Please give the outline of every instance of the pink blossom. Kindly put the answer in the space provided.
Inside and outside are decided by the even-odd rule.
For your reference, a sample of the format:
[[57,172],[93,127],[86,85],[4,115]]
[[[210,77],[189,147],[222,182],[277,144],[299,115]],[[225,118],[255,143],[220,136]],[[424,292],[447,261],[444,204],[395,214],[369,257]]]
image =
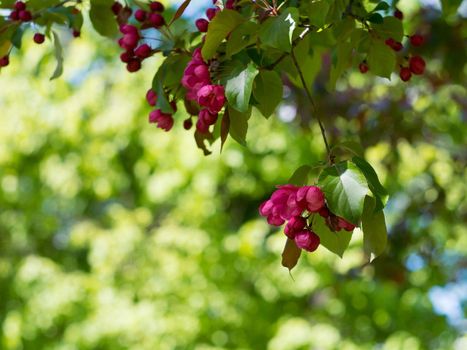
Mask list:
[[204,85],[197,93],[197,99],[199,104],[204,107],[207,107],[210,112],[215,114],[219,112],[223,107],[225,102],[224,87],[221,85]]
[[157,96],[155,92],[151,89],[147,90],[146,99],[149,105],[151,106],[155,106],[157,102]]
[[278,186],[278,188],[272,195],[270,199],[266,201],[261,205],[259,210],[261,215],[267,218],[269,224],[276,226],[282,225],[285,221],[290,219],[294,216],[298,216],[304,211],[296,207],[288,207],[289,198],[294,197],[298,189],[298,187],[291,185],[284,185],[282,186]]
[[291,239],[295,239],[294,238],[297,232],[299,232],[303,230],[307,224],[306,219],[300,216],[293,216],[288,222],[284,230],[285,235]]
[[196,124],[196,128],[199,133],[204,134],[208,133],[209,131],[209,126],[203,119],[199,118],[198,119]]
[[320,188],[316,186],[305,186],[300,188],[297,192],[296,199],[295,197],[296,202],[296,206],[306,209],[311,212],[318,212],[325,204],[324,199],[324,195]]
[[294,239],[296,244],[299,248],[303,249],[309,252],[311,252],[315,251],[318,247],[320,243],[320,239],[318,235],[317,236],[314,232],[307,230],[302,230],[296,234]]
[[216,6],[215,8],[208,8],[206,11],[206,16],[207,16],[209,20],[212,20],[215,16],[220,10],[220,8]]
[[119,29],[122,34],[133,34],[138,35],[138,29],[136,26],[127,24],[122,24]]
[[160,110],[159,109],[151,112],[149,116],[149,122],[152,123],[156,123],[158,127],[166,131],[168,131],[173,127],[174,121],[174,120],[171,114],[164,113]]
[[195,62],[191,61],[186,68],[183,75],[182,80],[182,85],[186,88],[192,90],[198,91],[202,87],[210,83],[210,77],[209,70],[207,66],[204,62]]
[[129,34],[125,34],[119,41],[119,45],[124,49],[127,50],[131,50],[135,48],[136,48],[140,39],[139,35],[136,33],[127,33]]
[[151,48],[148,44],[143,44],[138,47],[137,47],[135,51],[135,55],[142,59],[149,58],[147,57],[151,56],[152,49]]
[[351,223],[340,217],[338,217],[338,225],[340,229],[343,229],[350,232],[354,230],[356,226]]
[[208,27],[209,23],[206,19],[204,19],[201,18],[196,20],[195,24],[198,30],[203,33],[208,31]]
[[234,9],[235,7],[235,0],[227,0],[225,4],[225,8],[228,9]]
[[199,113],[199,119],[202,119],[204,123],[208,125],[208,126],[211,125],[215,124],[218,118],[218,114],[216,112],[215,114],[211,113],[206,109],[202,109]]

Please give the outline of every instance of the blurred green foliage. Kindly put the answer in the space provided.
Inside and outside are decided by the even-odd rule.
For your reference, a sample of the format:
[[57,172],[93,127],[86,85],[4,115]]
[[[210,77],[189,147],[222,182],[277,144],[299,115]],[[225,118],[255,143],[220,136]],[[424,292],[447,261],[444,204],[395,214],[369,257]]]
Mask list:
[[[321,247],[313,254],[303,255],[292,276],[279,264],[285,236],[269,227],[257,213],[258,204],[270,194],[276,184],[284,183],[296,167],[322,159],[323,148],[316,125],[303,117],[288,123],[275,116],[268,121],[255,114],[247,138],[248,150],[229,140],[221,156],[217,143],[212,156],[204,157],[195,145],[191,134],[180,127],[185,116],[179,112],[174,130],[167,134],[148,124],[144,96],[159,61],[154,60],[144,66],[147,74],[129,75],[117,60],[118,52],[114,44],[84,31],[82,40],[66,43],[65,77],[49,83],[48,79],[54,63],[47,47],[25,47],[22,57],[15,56],[9,69],[2,71],[0,101],[0,340],[1,349],[268,349],[272,350],[325,349],[465,349],[465,288],[467,240],[466,217],[465,131],[466,101],[463,61],[457,63],[458,74],[452,75],[449,40],[457,34],[458,22],[447,23],[434,17],[428,25],[444,30],[447,39],[443,43],[433,39],[427,49],[431,54],[428,77],[409,87],[351,73],[338,84],[338,93],[318,100],[334,141],[359,137],[366,149],[365,157],[373,164],[392,195],[386,212],[390,234],[387,252],[365,267],[361,234],[356,232],[343,260]],[[432,290],[436,287],[457,286],[462,291],[458,301],[461,315],[440,315]],[[284,104],[300,106],[301,95],[292,89]]]

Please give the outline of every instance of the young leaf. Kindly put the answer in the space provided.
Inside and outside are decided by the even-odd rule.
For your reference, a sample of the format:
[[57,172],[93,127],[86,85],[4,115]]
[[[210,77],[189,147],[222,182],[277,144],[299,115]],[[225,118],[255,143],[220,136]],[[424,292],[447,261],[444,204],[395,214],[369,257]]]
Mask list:
[[376,203],[374,198],[366,195],[364,203],[364,209],[362,217],[362,226],[364,242],[364,250],[371,256],[376,257],[384,252],[387,242],[387,232],[384,214],[382,210],[375,211],[375,207]]
[[295,171],[291,177],[288,182],[288,184],[290,184],[298,186],[303,186],[308,184],[308,175],[312,168],[308,165],[304,165],[295,170]]
[[246,147],[246,137],[248,126],[248,120],[251,113],[251,109],[245,113],[242,113],[229,106],[227,109],[229,116],[230,122],[230,126],[229,133],[232,138],[242,145]]
[[55,31],[52,32],[53,35],[54,41],[54,53],[57,63],[57,65],[53,74],[50,79],[51,80],[55,79],[62,75],[63,71],[63,52],[62,45],[61,45],[59,37]]
[[301,254],[301,250],[296,244],[294,240],[287,238],[287,240],[284,249],[282,253],[282,266],[283,266],[289,269],[289,271],[293,269],[296,265]]
[[326,220],[319,215],[314,215],[312,221],[312,229],[320,238],[320,244],[329,250],[342,258],[344,253],[348,246],[351,240],[352,232],[350,232],[343,230],[336,232],[331,231],[324,221]]
[[368,54],[368,58],[367,59],[371,72],[379,76],[384,77],[390,79],[391,74],[394,70],[396,63],[396,57],[394,51],[380,40],[372,40]]
[[377,201],[375,209],[379,210],[383,208],[387,202],[388,194],[386,190],[380,182],[376,172],[373,168],[367,161],[360,157],[356,156],[352,158],[352,162],[361,170],[365,177],[371,191],[376,197]]
[[168,24],[169,26],[175,21],[182,16],[184,12],[188,6],[191,2],[191,0],[185,0],[178,8],[169,24]]
[[89,13],[90,19],[93,26],[96,31],[103,36],[112,38],[118,33],[117,23],[112,12],[109,10],[113,3],[113,0],[91,0],[90,4],[91,6]]
[[261,26],[259,37],[261,41],[265,46],[269,46],[283,51],[290,52],[292,48],[292,34],[296,27],[296,23],[299,17],[298,9],[291,7],[283,11],[280,16],[275,17],[271,17],[264,22]]
[[283,84],[281,78],[277,72],[273,71],[261,70],[255,80],[255,87],[253,91],[254,97],[258,103],[256,106],[260,111],[264,117],[268,118],[276,109],[282,99],[283,93]]
[[368,185],[364,176],[359,168],[354,164],[348,161],[344,161],[333,165],[323,170],[319,178],[319,184],[325,194],[326,199],[329,209],[335,214],[356,225],[357,225],[362,215],[364,199],[369,191]]
[[202,55],[205,60],[208,60],[213,57],[218,47],[224,39],[232,31],[244,21],[243,17],[237,12],[229,9],[224,9],[223,11],[219,12],[209,24],[205,42],[202,49]]
[[243,113],[248,111],[250,99],[252,91],[254,79],[258,73],[256,66],[250,62],[246,67],[238,66],[230,75],[227,81],[225,92],[228,101],[231,106],[239,111]]

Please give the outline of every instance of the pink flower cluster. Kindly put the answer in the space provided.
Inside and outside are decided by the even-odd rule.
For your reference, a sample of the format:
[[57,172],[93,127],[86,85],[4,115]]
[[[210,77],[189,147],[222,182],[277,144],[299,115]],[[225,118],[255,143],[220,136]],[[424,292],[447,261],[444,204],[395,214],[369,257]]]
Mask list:
[[[157,127],[167,131],[171,130],[174,124],[174,120],[172,114],[162,112],[160,109],[157,109],[152,111],[149,115],[149,122],[157,124]],[[146,95],[146,100],[150,106],[155,106],[157,102],[157,95],[151,88]],[[172,108],[176,111],[176,107],[175,103],[171,103]]]
[[218,114],[225,104],[225,93],[223,85],[216,85],[212,84],[208,65],[203,59],[201,53],[201,49],[197,48],[194,52],[191,60],[186,67],[181,83],[187,90],[186,98],[190,100],[195,101],[202,107],[203,107],[199,113],[196,128],[201,133],[209,133],[209,127],[217,122]]
[[299,248],[306,250],[310,252],[316,250],[320,243],[319,236],[314,233],[307,223],[306,218],[302,216],[305,212],[312,213],[317,213],[326,219],[326,222],[334,232],[343,229],[351,231],[356,227],[342,218],[336,216],[330,212],[325,203],[325,198],[324,194],[320,188],[316,186],[306,186],[300,187],[288,184],[286,185],[278,186],[278,190],[274,191],[270,198],[261,204],[259,211],[262,216],[267,218],[268,223],[275,226],[280,226],[287,222],[284,232],[287,237],[294,240]]

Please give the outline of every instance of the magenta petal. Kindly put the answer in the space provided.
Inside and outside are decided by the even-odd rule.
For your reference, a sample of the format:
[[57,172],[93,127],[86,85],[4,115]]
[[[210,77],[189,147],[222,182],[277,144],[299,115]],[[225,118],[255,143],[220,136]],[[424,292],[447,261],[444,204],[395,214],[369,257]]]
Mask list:
[[269,215],[267,218],[268,223],[271,225],[276,226],[280,226],[284,224],[284,222],[286,221],[281,218],[273,215]]
[[296,195],[297,199],[297,201],[303,201],[305,198],[308,190],[310,186],[304,186],[300,188],[299,188]]
[[271,200],[267,200],[261,204],[259,208],[260,215],[265,217],[269,215],[271,212],[273,208],[273,204]]

